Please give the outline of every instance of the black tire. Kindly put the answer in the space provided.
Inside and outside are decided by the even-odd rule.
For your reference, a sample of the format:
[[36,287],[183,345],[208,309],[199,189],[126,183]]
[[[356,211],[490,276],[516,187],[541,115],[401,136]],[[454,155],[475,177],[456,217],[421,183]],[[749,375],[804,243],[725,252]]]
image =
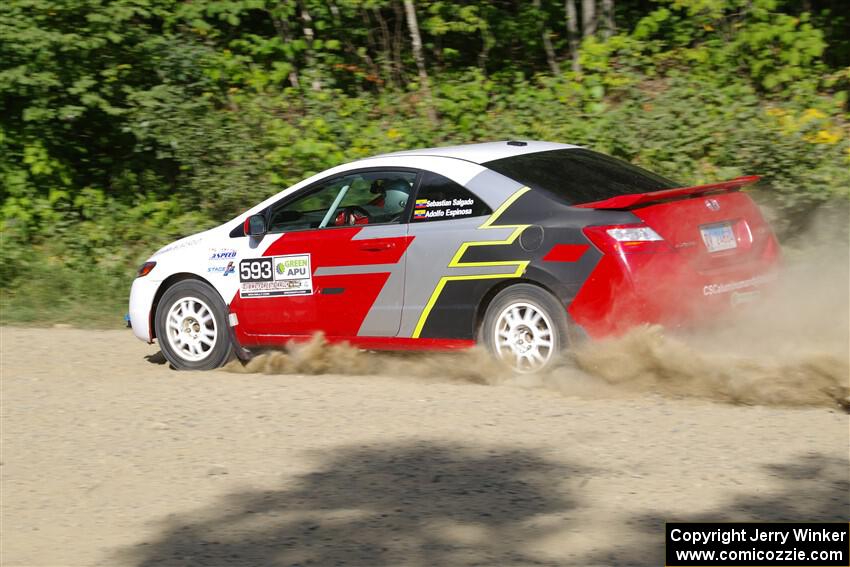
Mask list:
[[[479,333],[479,340],[496,359],[506,364],[517,372],[528,373],[541,371],[553,364],[570,345],[568,322],[565,307],[549,292],[537,286],[529,284],[515,284],[504,289],[495,296],[488,306]],[[537,360],[530,353],[536,349],[541,360]],[[540,319],[534,320],[534,313],[540,313]],[[510,320],[519,322],[514,326],[509,325]],[[547,339],[551,343],[549,347],[544,346]],[[530,319],[517,318],[517,314]]]
[[[183,280],[170,287],[165,291],[158,304],[155,316],[155,329],[161,352],[174,368],[181,370],[208,370],[220,367],[233,356],[233,346],[228,325],[227,308],[220,296],[213,288],[204,282],[196,280]],[[170,313],[174,315],[171,322],[167,321]]]

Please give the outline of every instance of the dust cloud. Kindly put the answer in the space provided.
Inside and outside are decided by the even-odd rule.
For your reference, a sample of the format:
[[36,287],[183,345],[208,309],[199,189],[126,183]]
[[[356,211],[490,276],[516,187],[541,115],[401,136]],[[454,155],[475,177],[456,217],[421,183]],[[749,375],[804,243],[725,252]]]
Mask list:
[[480,384],[494,385],[510,378],[512,374],[488,355],[483,349],[478,347],[453,353],[397,353],[364,351],[345,343],[329,343],[320,332],[306,342],[290,342],[284,350],[259,354],[246,363],[233,361],[223,368],[229,372],[248,373],[317,375],[322,374],[403,376],[440,381],[469,382]]
[[305,344],[290,344],[285,350],[258,355],[246,364],[231,362],[225,370],[243,373],[377,375],[437,381],[454,381],[536,388],[584,398],[617,397],[649,392],[667,397],[707,399],[727,403],[761,405],[850,407],[850,254],[847,239],[814,234],[785,249],[784,267],[776,283],[754,303],[737,307],[734,312],[689,331],[664,329],[657,326],[637,327],[619,338],[584,342],[546,372],[533,375],[513,375],[480,348],[448,354],[393,354],[362,351],[345,344],[328,344],[320,334]]

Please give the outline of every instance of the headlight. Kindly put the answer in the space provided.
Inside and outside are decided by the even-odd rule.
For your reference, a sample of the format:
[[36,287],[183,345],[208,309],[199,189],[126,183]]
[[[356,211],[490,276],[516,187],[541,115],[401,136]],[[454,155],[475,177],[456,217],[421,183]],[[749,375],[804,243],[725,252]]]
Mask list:
[[152,261],[150,262],[145,262],[139,269],[137,273],[137,277],[143,277],[149,274],[153,270],[157,263]]

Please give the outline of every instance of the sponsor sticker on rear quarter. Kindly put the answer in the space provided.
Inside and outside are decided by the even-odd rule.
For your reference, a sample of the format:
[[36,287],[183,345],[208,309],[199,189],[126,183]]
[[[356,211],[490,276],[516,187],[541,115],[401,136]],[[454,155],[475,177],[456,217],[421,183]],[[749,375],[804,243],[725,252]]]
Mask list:
[[444,199],[416,199],[413,217],[413,221],[430,220],[443,220],[449,218],[469,216],[473,214],[474,199],[470,198],[448,198]]

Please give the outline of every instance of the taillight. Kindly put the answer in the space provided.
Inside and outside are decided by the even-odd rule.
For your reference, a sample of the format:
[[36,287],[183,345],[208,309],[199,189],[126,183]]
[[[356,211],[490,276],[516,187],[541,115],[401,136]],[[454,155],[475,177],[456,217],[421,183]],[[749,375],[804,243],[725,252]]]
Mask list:
[[153,269],[156,266],[156,262],[145,262],[139,269],[137,273],[137,277],[143,277],[149,274]]
[[624,254],[666,251],[671,249],[666,241],[656,232],[645,224],[630,224],[626,225],[596,226],[586,227],[583,230],[586,235],[599,249],[605,253]]
[[634,227],[617,227],[606,229],[606,233],[617,241],[626,243],[660,241],[664,239],[652,229],[646,226],[636,226]]

